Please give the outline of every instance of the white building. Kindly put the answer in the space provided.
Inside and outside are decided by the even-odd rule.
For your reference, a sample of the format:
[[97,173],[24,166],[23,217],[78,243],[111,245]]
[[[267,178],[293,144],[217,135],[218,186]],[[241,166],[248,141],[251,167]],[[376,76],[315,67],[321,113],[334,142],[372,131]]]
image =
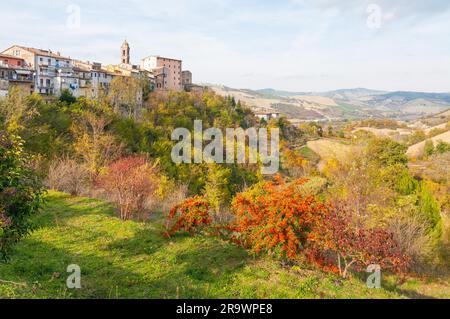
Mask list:
[[263,120],[268,121],[272,119],[277,119],[280,117],[280,113],[274,110],[266,109],[264,110],[256,111],[254,112],[256,116],[260,119],[265,119]]
[[59,52],[53,52],[50,50],[45,50],[15,45],[3,51],[2,53],[11,55],[25,60],[27,64],[35,70],[35,92],[46,95],[57,94],[64,88],[70,88],[73,83],[75,82],[73,70],[73,66],[71,58],[62,56]]

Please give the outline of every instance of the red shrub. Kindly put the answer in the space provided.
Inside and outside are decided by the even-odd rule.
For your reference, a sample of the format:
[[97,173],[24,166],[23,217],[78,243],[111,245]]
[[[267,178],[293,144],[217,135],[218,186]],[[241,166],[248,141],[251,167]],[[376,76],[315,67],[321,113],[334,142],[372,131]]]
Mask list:
[[340,274],[345,277],[352,266],[356,269],[361,271],[371,264],[378,264],[383,269],[391,269],[397,271],[402,271],[406,269],[409,262],[409,258],[403,255],[400,247],[394,239],[393,234],[381,228],[368,228],[356,225],[352,214],[344,211],[330,210],[328,214],[324,216],[323,222],[317,224],[317,226],[310,236],[310,248],[316,252],[311,255],[319,256],[323,256],[330,253],[336,256],[335,260]]
[[119,160],[110,165],[107,169],[105,173],[100,175],[98,179],[98,185],[106,191],[109,199],[117,204],[120,210],[120,215],[122,219],[126,220],[131,218],[133,214],[142,210],[144,204],[148,197],[153,195],[157,185],[156,168],[148,163],[144,157],[128,157]]
[[209,203],[204,197],[196,196],[187,199],[180,204],[173,207],[169,214],[167,224],[167,235],[172,235],[179,231],[185,231],[193,233],[202,227],[210,224],[212,220],[209,211]]
[[258,185],[246,192],[238,194],[233,201],[232,206],[236,218],[234,226],[235,239],[243,245],[250,248],[256,253],[265,252],[274,253],[279,257],[291,259],[295,259],[306,243],[310,232],[314,225],[319,222],[326,211],[326,207],[313,196],[303,196],[299,190],[299,186],[303,185],[308,180],[300,179],[288,183],[277,177],[275,182],[266,182]]

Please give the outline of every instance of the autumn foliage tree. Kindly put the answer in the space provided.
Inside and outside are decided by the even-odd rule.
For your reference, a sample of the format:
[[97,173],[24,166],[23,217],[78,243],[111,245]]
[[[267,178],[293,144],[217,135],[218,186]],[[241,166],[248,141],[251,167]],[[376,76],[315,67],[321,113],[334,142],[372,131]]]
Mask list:
[[210,213],[209,201],[204,197],[200,196],[196,196],[187,199],[180,204],[173,207],[169,214],[167,222],[167,230],[166,234],[169,236],[181,231],[185,231],[191,233],[193,233],[210,224],[212,220]]
[[409,258],[403,254],[400,246],[395,240],[393,234],[382,228],[368,228],[362,225],[358,225],[355,220],[355,216],[350,213],[343,210],[330,209],[323,219],[321,223],[317,223],[315,230],[311,233],[309,247],[314,250],[321,252],[322,256],[329,254],[334,255],[340,275],[345,278],[348,274],[349,270],[353,268],[360,271],[364,270],[369,264],[377,264],[383,269],[398,271],[404,271],[407,267],[409,262]]
[[142,212],[145,203],[148,198],[153,195],[157,187],[157,169],[155,165],[151,165],[144,157],[138,156],[134,156],[121,159],[111,164],[104,173],[99,176],[98,181],[98,185],[104,189],[112,202],[116,203],[120,211],[120,217],[124,220],[128,220],[136,213]]
[[256,253],[265,252],[273,254],[280,258],[295,259],[303,249],[314,226],[321,221],[323,215],[327,210],[326,206],[320,202],[313,196],[304,196],[299,189],[307,180],[299,179],[289,183],[278,177],[273,181],[258,184],[246,192],[238,194],[233,201],[232,206],[236,218],[232,228],[234,232],[235,240]]

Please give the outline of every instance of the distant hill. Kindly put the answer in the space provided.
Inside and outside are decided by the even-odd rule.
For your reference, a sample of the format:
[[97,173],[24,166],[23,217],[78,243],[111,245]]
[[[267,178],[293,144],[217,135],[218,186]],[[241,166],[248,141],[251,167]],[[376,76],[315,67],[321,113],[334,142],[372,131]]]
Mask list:
[[241,89],[236,89],[218,85],[208,85],[217,93],[225,96],[230,95],[244,102],[256,111],[269,108],[276,110],[293,121],[322,121],[348,119],[375,118],[390,118],[400,120],[414,120],[442,112],[450,107],[450,93],[431,93],[398,91],[392,92],[373,90],[364,88],[344,89],[325,92],[313,92],[287,91],[268,88],[259,90]]
[[384,91],[380,91],[372,90],[364,88],[357,88],[353,89],[344,89],[331,91],[320,93],[318,94],[324,96],[325,96],[336,99],[351,99],[364,97],[377,95],[387,93]]
[[310,93],[300,92],[293,92],[278,90],[277,90],[269,88],[265,89],[255,90],[255,92],[260,93],[264,95],[275,97],[291,97],[301,95],[310,95]]

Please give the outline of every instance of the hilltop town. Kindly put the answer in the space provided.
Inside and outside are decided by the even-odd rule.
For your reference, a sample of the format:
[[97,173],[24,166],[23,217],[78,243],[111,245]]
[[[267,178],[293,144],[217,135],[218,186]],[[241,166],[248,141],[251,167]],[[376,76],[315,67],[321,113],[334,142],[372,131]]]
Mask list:
[[125,40],[120,48],[120,63],[116,65],[105,65],[97,62],[83,61],[62,55],[59,51],[46,50],[16,45],[12,46],[0,52],[0,96],[7,96],[10,87],[15,86],[27,94],[38,93],[44,96],[59,96],[64,90],[68,90],[76,97],[85,97],[96,99],[103,94],[107,94],[112,80],[116,77],[130,77],[147,80],[152,90],[157,91],[163,91],[167,90],[176,91],[189,90],[192,85],[192,72],[182,69],[182,60],[154,55],[142,58],[139,65],[131,64],[130,44]]

